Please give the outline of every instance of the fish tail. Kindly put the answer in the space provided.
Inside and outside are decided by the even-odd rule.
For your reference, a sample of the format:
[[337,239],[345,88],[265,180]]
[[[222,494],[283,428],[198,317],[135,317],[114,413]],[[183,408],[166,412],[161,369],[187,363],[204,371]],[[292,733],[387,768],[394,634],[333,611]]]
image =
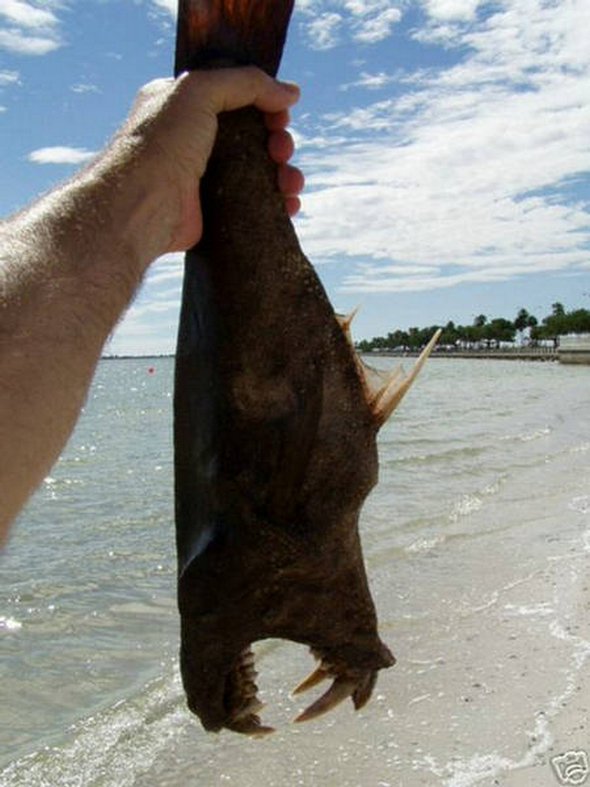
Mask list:
[[187,70],[235,65],[256,65],[274,77],[278,70],[294,0],[179,0],[175,70],[176,75]]

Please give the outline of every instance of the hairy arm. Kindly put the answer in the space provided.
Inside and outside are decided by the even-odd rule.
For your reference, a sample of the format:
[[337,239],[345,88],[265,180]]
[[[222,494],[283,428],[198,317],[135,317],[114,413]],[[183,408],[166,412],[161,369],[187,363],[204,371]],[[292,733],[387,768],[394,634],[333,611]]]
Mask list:
[[83,172],[18,215],[0,224],[0,542],[5,538],[10,523],[57,458],[77,420],[104,343],[134,295],[149,264],[164,252],[189,248],[201,237],[199,186],[215,138],[218,113],[254,103],[268,115],[271,154],[280,165],[279,180],[290,212],[296,211],[302,176],[286,164],[293,146],[284,128],[288,119],[287,109],[297,98],[297,90],[277,83],[253,68],[185,75],[178,80],[159,80],[143,88],[128,121],[103,154]]

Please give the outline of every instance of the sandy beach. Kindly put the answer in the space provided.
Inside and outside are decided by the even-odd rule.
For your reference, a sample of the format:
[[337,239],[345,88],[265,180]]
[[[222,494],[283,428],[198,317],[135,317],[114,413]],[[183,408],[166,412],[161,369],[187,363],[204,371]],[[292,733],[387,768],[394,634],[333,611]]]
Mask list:
[[590,747],[590,470],[590,370],[557,365],[445,360],[429,364],[421,385],[380,437],[380,483],[364,509],[361,531],[366,562],[384,639],[397,657],[397,665],[380,674],[372,701],[357,714],[348,701],[320,720],[297,726],[291,721],[322,689],[294,699],[289,693],[314,667],[305,646],[271,640],[256,645],[264,721],[278,730],[264,741],[227,733],[207,735],[187,710],[178,672],[178,621],[175,606],[175,561],[171,523],[171,468],[168,455],[172,363],[163,360],[156,375],[148,375],[140,360],[103,364],[86,414],[67,452],[31,505],[2,559],[7,588],[0,611],[3,658],[0,786],[5,787],[206,787],[210,785],[326,787],[551,787],[561,784],[583,784]]

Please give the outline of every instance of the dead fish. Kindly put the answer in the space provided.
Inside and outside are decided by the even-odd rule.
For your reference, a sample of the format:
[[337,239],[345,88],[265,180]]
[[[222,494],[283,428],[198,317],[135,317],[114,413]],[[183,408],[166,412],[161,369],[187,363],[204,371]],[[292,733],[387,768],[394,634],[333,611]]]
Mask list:
[[[379,670],[393,665],[394,657],[378,636],[376,615],[365,572],[358,529],[360,507],[377,480],[377,432],[407,390],[425,358],[425,354],[408,377],[401,372],[388,379],[364,370],[350,340],[349,321],[336,315],[313,268],[302,252],[277,186],[276,167],[267,156],[265,127],[261,114],[252,108],[221,115],[216,144],[201,188],[205,235],[186,258],[175,372],[175,485],[179,608],[181,619],[181,672],[189,706],[207,730],[229,729],[255,735],[273,731],[260,720],[252,642],[266,638],[281,638],[308,645],[320,664],[295,692],[306,691],[327,678],[333,682],[326,692],[298,717],[299,721],[317,717],[350,696],[356,709],[368,702]],[[249,63],[277,73],[293,0],[180,0],[176,71]]]

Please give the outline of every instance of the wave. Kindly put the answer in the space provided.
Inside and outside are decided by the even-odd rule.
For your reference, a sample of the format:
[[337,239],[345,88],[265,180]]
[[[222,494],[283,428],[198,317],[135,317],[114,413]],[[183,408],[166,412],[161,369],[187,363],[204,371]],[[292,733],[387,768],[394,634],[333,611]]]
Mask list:
[[149,683],[137,695],[117,702],[108,708],[73,725],[67,737],[67,742],[59,746],[49,745],[12,763],[0,773],[0,782],[3,787],[74,787],[98,784],[115,784],[119,787],[131,787],[136,781],[137,775],[150,768],[163,751],[169,748],[176,735],[188,722],[177,666],[174,665],[170,673]]

